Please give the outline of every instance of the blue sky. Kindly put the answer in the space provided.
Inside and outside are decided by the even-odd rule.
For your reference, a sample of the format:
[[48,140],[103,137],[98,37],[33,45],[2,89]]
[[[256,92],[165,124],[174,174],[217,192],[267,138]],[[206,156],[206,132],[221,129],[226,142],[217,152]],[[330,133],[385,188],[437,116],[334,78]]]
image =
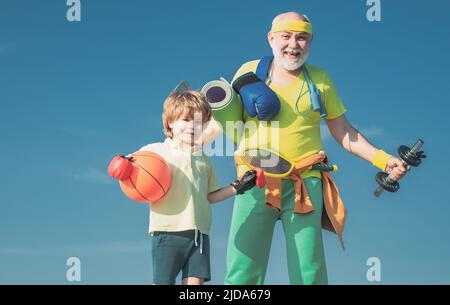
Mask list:
[[[148,235],[148,206],[128,200],[106,173],[107,164],[115,154],[132,152],[145,144],[163,140],[161,117],[163,100],[181,79],[198,89],[205,83],[221,76],[230,79],[242,63],[271,53],[265,36],[275,15],[294,9],[307,14],[313,23],[315,34],[309,62],[325,69],[331,76],[348,111],[347,118],[376,146],[394,154],[400,144],[412,145],[419,136],[424,139],[428,159],[401,181],[401,190],[395,194],[384,194],[378,199],[374,198],[376,168],[340,148],[323,128],[324,145],[332,161],[341,168],[334,176],[348,210],[347,224],[344,235],[347,250],[342,252],[336,236],[324,232],[329,279],[331,284],[372,284],[366,280],[367,258],[378,257],[381,261],[381,284],[450,283],[449,201],[447,197],[449,164],[446,159],[450,146],[446,118],[449,112],[450,29],[447,20],[450,4],[447,0],[382,1],[381,22],[368,22],[366,0],[341,0],[273,1],[262,4],[258,1],[81,1],[81,22],[67,22],[66,17],[66,1],[15,1],[1,0],[0,5],[0,149],[2,160],[0,215],[0,283],[66,283],[66,260],[73,256],[81,258],[82,283],[152,283],[150,239]],[[213,206],[212,253],[212,284],[222,284],[225,273],[225,253],[233,201],[228,200]],[[280,223],[276,226],[266,281],[267,285],[288,283],[284,240]],[[212,157],[221,184],[227,185],[235,176],[231,157]]]

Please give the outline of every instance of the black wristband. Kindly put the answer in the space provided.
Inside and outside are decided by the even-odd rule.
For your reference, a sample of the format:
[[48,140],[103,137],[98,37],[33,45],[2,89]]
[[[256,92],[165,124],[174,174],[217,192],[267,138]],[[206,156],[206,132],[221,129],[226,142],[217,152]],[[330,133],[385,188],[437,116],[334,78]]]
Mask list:
[[235,181],[230,184],[236,191],[236,192],[238,195],[243,194],[242,187],[242,186],[239,180],[237,180]]

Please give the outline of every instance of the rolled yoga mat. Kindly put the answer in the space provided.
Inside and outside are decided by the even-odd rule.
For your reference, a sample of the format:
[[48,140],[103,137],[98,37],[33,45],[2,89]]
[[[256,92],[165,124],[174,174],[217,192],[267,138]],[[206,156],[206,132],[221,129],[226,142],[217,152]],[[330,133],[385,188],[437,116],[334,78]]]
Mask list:
[[212,109],[212,113],[215,120],[220,123],[222,130],[227,137],[237,144],[242,132],[244,123],[243,122],[243,107],[242,103],[230,84],[225,79],[221,78],[220,79],[211,81],[204,85],[201,91],[206,97]]

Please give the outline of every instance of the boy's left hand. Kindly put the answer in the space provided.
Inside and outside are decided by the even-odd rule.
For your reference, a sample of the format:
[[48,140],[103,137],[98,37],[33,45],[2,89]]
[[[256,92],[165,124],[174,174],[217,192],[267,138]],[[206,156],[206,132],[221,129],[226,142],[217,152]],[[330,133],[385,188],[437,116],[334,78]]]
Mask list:
[[252,188],[256,185],[260,188],[264,187],[265,186],[265,182],[264,173],[261,168],[257,168],[248,171],[238,179],[231,183],[231,184],[236,190],[238,195],[239,194],[243,194],[248,190]]

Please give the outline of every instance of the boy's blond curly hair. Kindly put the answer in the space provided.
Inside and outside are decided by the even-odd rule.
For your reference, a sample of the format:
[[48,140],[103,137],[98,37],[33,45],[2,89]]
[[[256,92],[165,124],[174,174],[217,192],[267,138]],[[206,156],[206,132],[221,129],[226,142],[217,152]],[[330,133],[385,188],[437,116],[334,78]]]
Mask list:
[[163,128],[164,133],[169,139],[173,137],[172,131],[169,124],[184,116],[190,119],[194,119],[194,113],[197,112],[201,113],[203,124],[204,124],[211,120],[212,112],[211,108],[205,96],[201,93],[197,91],[190,90],[185,83],[182,83],[184,87],[184,91],[179,92],[175,89],[166,99],[164,103],[162,116]]

